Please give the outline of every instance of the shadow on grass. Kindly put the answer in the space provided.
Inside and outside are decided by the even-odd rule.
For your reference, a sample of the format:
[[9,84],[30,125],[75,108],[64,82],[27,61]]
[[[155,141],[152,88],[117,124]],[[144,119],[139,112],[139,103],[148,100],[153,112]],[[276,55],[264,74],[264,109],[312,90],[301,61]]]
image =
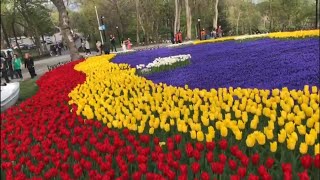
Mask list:
[[20,91],[19,98],[17,104],[19,104],[29,98],[33,96],[38,91],[38,87],[36,83],[36,82],[39,78],[37,77],[33,79],[29,79],[20,83]]

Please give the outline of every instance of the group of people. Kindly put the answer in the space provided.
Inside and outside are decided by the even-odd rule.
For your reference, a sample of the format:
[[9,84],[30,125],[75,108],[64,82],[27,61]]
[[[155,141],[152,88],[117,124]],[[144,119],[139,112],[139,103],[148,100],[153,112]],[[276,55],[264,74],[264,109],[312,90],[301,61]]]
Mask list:
[[67,45],[65,45],[61,42],[56,42],[56,44],[50,46],[50,55],[52,56],[56,55],[54,56],[62,55],[62,50],[66,50],[67,49],[66,46]]
[[223,34],[223,30],[222,30],[221,26],[218,26],[218,28],[214,29],[209,33],[211,34],[207,34],[204,28],[202,29],[200,33],[201,37],[201,40],[205,40],[211,38],[221,38]]
[[35,72],[34,64],[34,60],[33,59],[29,53],[24,54],[24,58],[18,56],[18,54],[13,54],[13,56],[11,51],[7,51],[6,53],[1,52],[1,76],[5,79],[6,83],[10,83],[10,81],[9,77],[10,77],[12,81],[14,79],[18,79],[22,80],[23,78],[22,72],[21,71],[22,67],[22,63],[24,60],[24,64],[25,68],[27,68],[30,74],[31,78],[33,78],[38,75]]
[[[111,34],[109,38],[110,42],[110,49],[102,44],[100,40],[96,41],[96,48],[98,55],[102,55],[103,51],[105,54],[109,54],[111,49],[112,52],[117,52],[116,42],[116,38],[115,36]],[[86,54],[87,55],[91,54],[91,50],[89,39],[87,38],[84,42],[82,39],[82,45],[81,45],[83,50]],[[130,38],[128,38],[128,39],[122,42],[121,46],[123,51],[130,50],[132,45],[131,42]]]

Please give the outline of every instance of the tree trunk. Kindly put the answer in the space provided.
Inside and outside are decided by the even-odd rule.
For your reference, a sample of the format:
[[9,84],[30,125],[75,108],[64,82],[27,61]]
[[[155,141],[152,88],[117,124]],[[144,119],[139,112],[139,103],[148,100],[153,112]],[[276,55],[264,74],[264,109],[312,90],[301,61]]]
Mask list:
[[63,39],[65,39],[67,43],[68,48],[70,51],[71,60],[76,60],[80,59],[80,56],[77,48],[76,47],[71,31],[69,23],[69,18],[68,13],[64,4],[63,0],[51,0],[58,10],[59,14],[59,25],[62,33]]
[[9,40],[8,35],[4,27],[3,21],[1,21],[1,30],[3,34],[3,38],[6,43],[6,47],[9,48],[11,47],[10,41]]
[[272,0],[269,0],[269,14],[270,12],[269,19],[270,19],[269,32],[273,31],[272,30],[272,23],[273,19],[272,14]]
[[175,14],[174,29],[174,34],[178,33],[176,32],[180,30],[180,12],[181,14],[180,2],[179,0],[175,0]]
[[34,34],[35,32],[35,44],[38,48],[39,52],[38,50],[40,56],[43,55],[43,48],[40,41],[40,36],[37,30],[35,30]]
[[137,44],[140,44],[139,31],[139,0],[135,0],[136,10],[136,38]]
[[218,6],[219,0],[215,0],[214,6],[214,10],[213,23],[213,28],[216,29],[217,29],[218,25],[217,27],[218,19],[218,12],[219,14],[218,10]]
[[14,24],[15,24],[15,18],[14,18],[11,25],[12,27],[12,31],[15,39],[16,45],[18,49],[18,54],[19,52],[20,56],[22,56],[22,52],[20,46],[18,42],[17,36]]
[[239,23],[241,12],[239,9],[237,20],[236,23],[236,35],[239,35]]
[[192,20],[191,9],[189,4],[189,0],[185,0],[186,13],[186,17],[187,33],[187,38],[189,41],[192,37]]

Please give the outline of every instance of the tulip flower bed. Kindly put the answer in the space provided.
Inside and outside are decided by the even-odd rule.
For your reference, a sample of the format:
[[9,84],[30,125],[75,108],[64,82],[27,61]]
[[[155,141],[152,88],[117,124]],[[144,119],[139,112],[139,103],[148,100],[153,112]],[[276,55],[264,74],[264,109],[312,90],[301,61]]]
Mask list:
[[[137,59],[131,64],[149,63],[152,56],[161,57],[156,54],[162,52],[161,56],[190,53],[192,57],[192,64],[171,71],[187,70],[189,66],[197,67],[206,66],[213,62],[223,71],[220,58],[227,52],[230,57],[229,65],[238,67],[245,62],[241,56],[238,61],[230,61],[238,54],[231,51],[232,47],[240,51],[244,51],[252,55],[250,69],[265,61],[278,70],[282,67],[287,74],[276,74],[285,78],[292,77],[295,81],[277,81],[277,76],[260,84],[246,76],[246,71],[239,72],[247,78],[246,83],[256,88],[231,88],[237,83],[230,81],[216,89],[197,89],[192,79],[179,87],[175,87],[161,83],[157,84],[152,81],[136,75],[136,70],[127,64],[117,64],[109,62],[115,55],[92,57],[83,62],[72,62],[47,73],[38,81],[39,90],[35,96],[1,114],[1,179],[161,179],[279,179],[319,179],[320,159],[319,148],[319,89],[314,60],[318,55],[313,47],[318,43],[313,39],[290,41],[280,41],[270,39],[239,45],[231,42],[223,43],[224,47],[212,44],[204,45],[172,51],[164,49],[117,56],[114,61]],[[200,46],[205,51],[214,49],[216,61],[195,59],[197,54],[203,59],[209,55],[205,53],[192,54]],[[270,47],[277,53],[263,58],[259,56]],[[270,74],[267,64],[263,64],[264,69],[259,69],[261,74]],[[282,83],[290,86],[277,89],[274,85]],[[292,44],[299,50],[292,56]],[[276,66],[275,59],[280,59],[283,66]],[[200,64],[193,65],[194,59],[199,60]],[[240,74],[233,74],[236,81]],[[267,85],[268,89],[257,89]],[[256,48],[263,45],[267,49]],[[229,73],[233,71],[225,71],[225,77]],[[207,76],[199,76],[199,81]],[[246,49],[255,49],[256,53]],[[262,60],[258,62],[253,56]],[[213,83],[220,82],[214,78]],[[188,87],[189,82],[194,89]],[[267,50],[267,54],[273,51]],[[299,58],[300,62],[293,58]],[[274,56],[272,60],[266,61]]]

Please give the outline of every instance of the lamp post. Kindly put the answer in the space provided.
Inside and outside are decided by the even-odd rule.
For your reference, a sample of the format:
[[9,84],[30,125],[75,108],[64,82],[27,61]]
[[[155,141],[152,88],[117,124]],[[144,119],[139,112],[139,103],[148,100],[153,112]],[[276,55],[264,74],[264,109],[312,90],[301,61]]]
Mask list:
[[120,45],[121,47],[122,41],[119,33],[119,29],[117,25],[116,27],[117,33]]
[[199,17],[198,20],[198,30],[199,36],[199,40],[201,40],[201,28],[200,23],[201,19]]
[[103,20],[104,20],[104,16],[101,16],[100,20],[101,20],[102,29],[103,33],[103,37],[105,44],[103,44],[105,49],[105,54],[109,54],[110,52],[110,50],[109,41],[107,41],[106,36],[106,27]]

